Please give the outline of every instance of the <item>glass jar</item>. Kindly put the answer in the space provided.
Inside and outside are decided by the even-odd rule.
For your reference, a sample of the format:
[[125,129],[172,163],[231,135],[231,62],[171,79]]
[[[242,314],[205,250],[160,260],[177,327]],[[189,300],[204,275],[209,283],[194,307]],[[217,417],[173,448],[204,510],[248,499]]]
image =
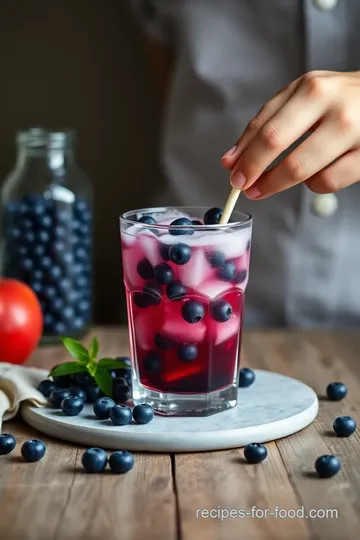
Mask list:
[[17,161],[13,170],[6,179],[0,195],[1,259],[1,275],[19,280],[29,285],[39,298],[42,307],[44,319],[43,343],[55,343],[65,336],[80,339],[87,331],[91,323],[92,310],[92,190],[90,182],[76,164],[74,158],[74,132],[50,132],[43,129],[35,128],[17,133]]

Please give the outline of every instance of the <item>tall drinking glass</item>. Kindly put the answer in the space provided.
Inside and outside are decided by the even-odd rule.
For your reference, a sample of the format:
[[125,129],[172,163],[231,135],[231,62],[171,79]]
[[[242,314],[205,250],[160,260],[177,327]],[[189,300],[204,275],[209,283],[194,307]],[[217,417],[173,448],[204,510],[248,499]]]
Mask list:
[[237,402],[238,377],[245,289],[248,281],[252,220],[251,215],[233,212],[231,224],[204,224],[203,217],[207,209],[196,207],[154,208],[130,211],[120,216],[123,270],[126,293],[132,364],[134,403],[150,403],[158,414],[173,416],[206,416],[235,406]]

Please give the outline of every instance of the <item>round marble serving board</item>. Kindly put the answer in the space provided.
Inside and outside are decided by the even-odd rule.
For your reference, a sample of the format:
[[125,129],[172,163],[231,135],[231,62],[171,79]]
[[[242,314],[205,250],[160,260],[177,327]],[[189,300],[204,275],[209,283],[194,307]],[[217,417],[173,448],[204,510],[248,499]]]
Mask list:
[[316,417],[318,410],[318,400],[314,391],[302,382],[276,373],[255,369],[256,379],[251,387],[238,389],[238,404],[235,408],[206,417],[170,417],[156,416],[148,425],[139,425],[132,423],[126,426],[114,426],[110,420],[99,420],[94,416],[91,404],[87,404],[81,414],[75,417],[66,417],[61,411],[48,408],[37,408],[25,403],[22,408],[22,416],[27,423],[41,432],[62,440],[88,446],[94,446],[111,449],[124,449],[132,451],[167,452],[188,452],[217,450],[240,447],[252,442],[263,443],[287,436],[299,431],[309,425]]

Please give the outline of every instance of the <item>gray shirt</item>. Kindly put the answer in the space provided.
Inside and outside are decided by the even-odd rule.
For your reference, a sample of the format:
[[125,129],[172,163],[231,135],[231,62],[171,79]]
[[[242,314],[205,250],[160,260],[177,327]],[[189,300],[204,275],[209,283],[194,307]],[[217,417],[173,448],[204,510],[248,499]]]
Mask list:
[[[351,71],[360,69],[360,2],[348,0],[154,0],[140,3],[135,0],[134,6],[148,34],[173,46],[176,53],[170,96],[166,106],[162,148],[162,159],[168,183],[168,191],[157,195],[156,204],[171,204],[223,206],[229,191],[229,173],[221,168],[220,158],[235,142],[253,116],[279,89],[305,72],[315,70]],[[314,195],[303,184],[262,201],[251,201],[241,196],[236,208],[252,213],[254,220],[249,284],[246,293],[245,325],[254,326],[320,327],[324,328],[353,326],[360,324],[360,184],[356,184],[336,194]]]

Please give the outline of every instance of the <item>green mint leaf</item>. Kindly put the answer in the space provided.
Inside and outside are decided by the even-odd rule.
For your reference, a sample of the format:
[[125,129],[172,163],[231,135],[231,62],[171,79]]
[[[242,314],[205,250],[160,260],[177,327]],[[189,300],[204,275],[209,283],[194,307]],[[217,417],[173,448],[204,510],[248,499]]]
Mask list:
[[97,384],[107,397],[112,397],[113,380],[110,374],[106,369],[97,367],[97,369],[94,377]]
[[91,361],[87,364],[87,366],[86,367],[89,374],[94,378],[97,370],[97,365]]
[[87,362],[89,358],[89,354],[86,348],[79,342],[71,338],[63,338],[62,341],[64,345],[70,354],[70,355],[76,359],[80,362]]
[[122,361],[109,358],[103,358],[98,361],[97,366],[106,369],[114,369],[129,368],[129,366]]
[[95,359],[96,359],[97,356],[99,351],[99,343],[97,338],[95,337],[94,337],[90,345],[89,350],[89,354],[90,358]]
[[50,376],[57,376],[66,375],[83,372],[86,371],[86,366],[81,362],[67,362],[60,365],[55,368],[50,372]]

